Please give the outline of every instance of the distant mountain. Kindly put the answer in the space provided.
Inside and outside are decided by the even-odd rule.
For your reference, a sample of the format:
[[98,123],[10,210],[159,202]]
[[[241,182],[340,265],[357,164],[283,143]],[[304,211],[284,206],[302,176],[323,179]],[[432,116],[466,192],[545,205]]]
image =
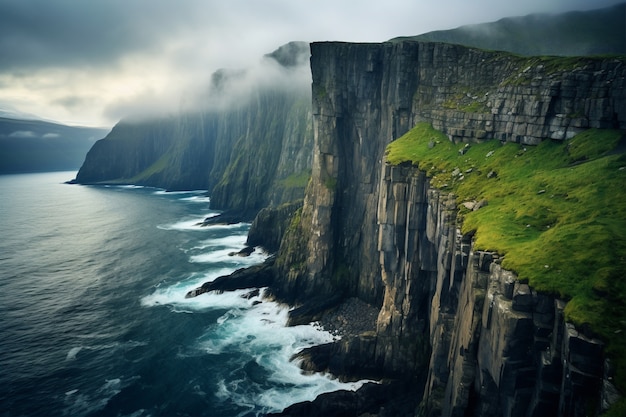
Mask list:
[[78,170],[82,163],[86,154],[93,144],[108,133],[107,129],[80,127],[72,127],[54,123],[35,120],[22,120],[0,117],[0,174],[70,170]]
[[462,26],[455,29],[430,32],[416,36],[395,38],[391,41],[398,41],[411,39],[415,40],[451,43],[491,50],[501,50],[523,55],[552,55],[565,56],[619,54],[626,54],[626,2],[612,7],[582,12],[577,11],[560,14],[534,14],[521,17],[511,17],[488,23]]

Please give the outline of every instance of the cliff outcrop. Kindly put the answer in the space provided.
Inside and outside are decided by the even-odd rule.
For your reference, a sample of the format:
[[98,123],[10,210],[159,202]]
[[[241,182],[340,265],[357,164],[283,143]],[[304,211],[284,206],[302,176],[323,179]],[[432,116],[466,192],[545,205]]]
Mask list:
[[[497,253],[474,250],[471,234],[461,234],[457,220],[458,203],[453,196],[432,186],[425,173],[410,166],[388,166],[383,159],[386,145],[420,122],[428,122],[454,142],[477,142],[489,139],[533,145],[547,139],[562,141],[589,128],[626,129],[625,61],[621,58],[527,58],[445,44],[409,42],[392,44],[312,43],[313,107],[315,134],[312,174],[303,205],[286,234],[277,257],[277,293],[290,302],[303,305],[318,297],[355,296],[380,308],[376,332],[343,340],[324,351],[337,362],[339,357],[361,357],[359,364],[370,376],[417,379],[415,386],[425,383],[420,412],[429,415],[580,415],[584,412],[598,413],[616,398],[602,342],[580,332],[563,320],[563,299],[536,291],[500,265]],[[319,359],[308,367],[320,370],[327,369],[328,360]],[[416,387],[415,398],[420,399],[423,393]]]

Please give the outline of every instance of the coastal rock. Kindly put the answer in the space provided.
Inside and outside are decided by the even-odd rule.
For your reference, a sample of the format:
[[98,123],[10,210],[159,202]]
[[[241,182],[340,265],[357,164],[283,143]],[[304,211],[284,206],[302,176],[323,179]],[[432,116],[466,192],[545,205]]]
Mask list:
[[267,251],[273,253],[278,251],[282,240],[285,233],[292,221],[296,211],[302,206],[302,201],[295,201],[297,202],[286,203],[276,207],[270,207],[262,209],[256,216],[250,227],[246,244],[253,246],[261,246]]
[[[491,139],[534,145],[546,138],[565,140],[588,127],[626,129],[626,66],[620,58],[581,58],[569,66],[550,68],[539,60],[446,44],[411,42],[360,44],[325,42],[312,44],[313,108],[315,127],[312,174],[300,215],[288,230],[277,255],[277,286],[287,301],[299,306],[316,297],[327,298],[338,293],[359,299],[379,308],[376,330],[303,352],[304,366],[312,370],[330,370],[347,379],[351,375],[375,375],[424,386],[419,414],[429,416],[462,416],[582,415],[584,404],[599,404],[610,386],[602,343],[570,332],[563,318],[563,302],[548,294],[539,294],[500,265],[498,254],[474,250],[472,236],[462,234],[456,222],[457,202],[455,196],[432,187],[424,172],[412,166],[388,166],[383,157],[386,144],[405,133],[418,122],[427,121],[457,144]],[[493,170],[488,176],[497,183],[497,173]],[[583,394],[581,387],[586,385],[594,388]]]
[[[495,139],[533,145],[546,138],[558,137],[562,140],[586,128],[626,128],[626,65],[619,59],[581,58],[569,67],[550,69],[540,61],[499,52],[484,51],[450,44],[411,42],[372,44],[353,44],[334,42],[311,43],[312,94],[315,125],[312,176],[302,211],[306,224],[300,231],[297,243],[303,259],[280,263],[280,276],[288,277],[290,292],[296,287],[302,300],[314,295],[333,293],[338,285],[370,304],[382,305],[384,286],[379,277],[378,243],[371,238],[378,234],[377,215],[384,150],[389,142],[405,133],[418,122],[427,121],[453,141],[467,143],[488,139]],[[490,97],[481,107],[473,104],[474,97]],[[285,245],[284,252],[294,252],[293,245]],[[394,230],[387,229],[384,236],[393,236]]]
[[212,281],[205,283],[201,286],[190,291],[185,296],[185,298],[193,298],[205,293],[213,291],[220,292],[244,289],[270,287],[275,281],[274,258],[270,257],[264,263],[252,267],[239,269],[229,275],[221,276]]
[[391,382],[386,382],[381,384],[367,383],[355,392],[344,390],[322,394],[313,401],[308,401],[292,405],[280,413],[268,414],[268,417],[318,417],[322,416],[329,417],[357,416],[398,417],[413,417],[418,403],[412,389],[407,389],[407,385]]

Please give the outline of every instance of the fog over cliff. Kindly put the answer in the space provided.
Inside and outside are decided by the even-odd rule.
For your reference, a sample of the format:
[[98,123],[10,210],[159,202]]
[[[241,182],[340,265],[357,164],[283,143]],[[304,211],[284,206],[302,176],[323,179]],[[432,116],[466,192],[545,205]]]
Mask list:
[[182,98],[207,88],[212,74],[220,68],[247,68],[255,65],[260,55],[292,40],[313,41],[336,40],[356,42],[379,42],[399,36],[408,36],[426,32],[532,13],[555,13],[570,10],[585,10],[616,4],[619,0],[575,0],[508,2],[484,0],[469,3],[459,0],[443,0],[435,4],[403,0],[360,2],[357,8],[353,2],[326,0],[310,3],[276,0],[261,2],[238,0],[228,2],[189,0],[175,4],[164,0],[127,2],[98,0],[88,2],[31,0],[27,1],[1,0],[0,8],[0,110],[11,107],[22,113],[31,113],[43,118],[70,124],[110,127],[121,118],[138,113],[178,111]]

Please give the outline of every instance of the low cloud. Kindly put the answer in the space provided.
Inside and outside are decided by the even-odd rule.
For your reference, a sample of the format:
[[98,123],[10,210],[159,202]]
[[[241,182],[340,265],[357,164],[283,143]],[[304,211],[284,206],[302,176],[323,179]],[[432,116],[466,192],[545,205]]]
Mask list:
[[291,42],[264,56],[258,57],[257,61],[243,68],[222,68],[210,74],[203,74],[194,79],[184,80],[168,89],[157,90],[148,88],[110,103],[105,109],[104,114],[110,119],[132,118],[139,119],[171,115],[180,112],[221,110],[244,104],[253,97],[255,92],[266,89],[296,92],[307,95],[310,91],[311,77],[309,66],[309,44],[305,42]]
[[[244,92],[248,85],[270,81],[279,70],[263,63],[261,56],[292,40],[314,41],[337,40],[356,42],[380,42],[399,36],[415,35],[429,31],[491,21],[508,16],[604,7],[623,0],[568,0],[509,2],[498,0],[442,0],[436,3],[411,0],[365,0],[357,4],[351,1],[321,0],[314,2],[299,2],[291,0],[266,0],[259,2],[244,0],[182,0],[178,2],[167,0],[96,0],[84,1],[62,0],[0,0],[0,108],[12,105],[23,112],[34,113],[44,118],[91,125],[111,125],[128,112],[170,111],[198,99],[189,99],[189,92],[205,91],[210,85],[210,76],[220,68],[249,69],[240,85],[230,87]],[[288,82],[299,86],[298,75],[294,72],[282,74]]]

